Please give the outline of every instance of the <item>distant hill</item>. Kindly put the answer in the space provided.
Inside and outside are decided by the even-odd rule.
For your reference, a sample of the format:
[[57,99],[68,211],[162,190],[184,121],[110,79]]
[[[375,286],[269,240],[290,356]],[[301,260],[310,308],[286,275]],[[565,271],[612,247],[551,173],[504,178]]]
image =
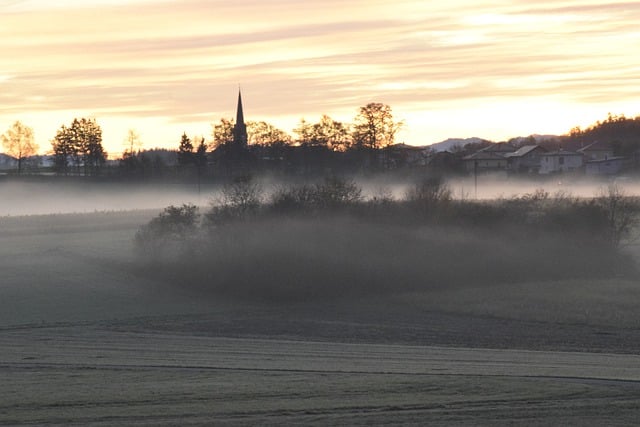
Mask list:
[[512,138],[507,142],[518,146],[521,145],[525,145],[538,144],[550,141],[558,140],[558,139],[562,138],[561,136],[548,134],[543,135],[539,134],[534,134],[527,136],[523,136]]
[[437,152],[450,151],[457,148],[461,148],[468,144],[474,143],[478,143],[486,141],[485,139],[474,137],[469,138],[450,138],[440,142],[433,144],[428,147]]

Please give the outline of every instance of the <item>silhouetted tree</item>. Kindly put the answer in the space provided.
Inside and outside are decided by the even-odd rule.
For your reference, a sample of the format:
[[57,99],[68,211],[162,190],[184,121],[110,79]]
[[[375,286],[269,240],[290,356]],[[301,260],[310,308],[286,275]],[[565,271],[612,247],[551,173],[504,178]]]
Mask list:
[[81,167],[84,167],[84,175],[93,174],[97,174],[106,161],[107,154],[104,150],[102,144],[102,131],[95,119],[75,118],[70,127],[62,126],[58,131],[52,142],[52,146],[54,154],[54,161],[56,170],[60,173],[68,173],[69,169],[69,162],[71,161],[79,174]]
[[314,139],[323,145],[335,151],[346,151],[350,146],[351,140],[348,126],[338,121],[333,120],[332,118],[326,115],[323,115],[318,123],[314,124],[313,129]]
[[294,131],[298,136],[297,142],[303,146],[319,146],[328,148],[335,151],[345,151],[350,145],[351,140],[348,127],[342,123],[334,120],[327,115],[323,115],[318,123],[311,124],[302,119],[299,125]]
[[204,137],[200,137],[196,150],[193,156],[194,165],[196,166],[197,180],[198,188],[198,192],[200,192],[201,181],[204,174],[206,170],[208,165],[207,152],[207,145],[205,142]]
[[213,139],[212,148],[215,149],[229,144],[233,142],[234,138],[233,129],[234,131],[234,120],[230,119],[221,118],[219,123],[212,125],[212,135]]
[[54,155],[54,168],[58,173],[67,174],[69,173],[70,164],[77,155],[77,148],[74,136],[71,130],[64,125],[57,131],[56,135],[52,141],[52,147]]
[[17,160],[17,171],[19,175],[22,171],[23,161],[27,158],[36,154],[38,147],[34,140],[33,131],[30,127],[26,126],[17,120],[0,138],[6,154],[7,154],[13,157]]
[[297,126],[293,131],[297,136],[296,142],[302,146],[313,145],[314,143],[313,125],[302,118]]
[[251,121],[246,123],[250,146],[251,145],[272,146],[277,145],[290,144],[292,141],[292,137],[285,132],[264,121]]
[[390,106],[382,103],[370,103],[360,109],[358,114],[355,118],[352,133],[353,142],[357,147],[377,149],[386,147],[394,143],[395,136],[398,130],[402,127],[403,123],[395,121]]
[[194,159],[194,147],[192,143],[190,138],[184,132],[179,145],[178,152],[178,162],[179,166],[184,167],[193,163]]
[[128,129],[127,136],[124,142],[125,147],[125,151],[123,154],[127,153],[132,154],[136,152],[139,152],[143,144],[140,136],[138,132],[134,129]]

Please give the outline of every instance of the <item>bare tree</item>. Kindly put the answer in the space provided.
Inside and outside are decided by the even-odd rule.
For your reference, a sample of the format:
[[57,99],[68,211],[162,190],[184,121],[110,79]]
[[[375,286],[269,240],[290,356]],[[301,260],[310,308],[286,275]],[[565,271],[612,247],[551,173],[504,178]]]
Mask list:
[[370,103],[365,106],[360,108],[359,112],[354,121],[352,136],[355,145],[359,147],[377,149],[384,148],[394,143],[396,133],[403,125],[402,121],[398,122],[394,120],[390,106],[382,103]]
[[597,205],[605,211],[610,239],[613,246],[619,246],[622,240],[630,235],[639,220],[638,214],[639,208],[637,199],[630,196],[618,185],[614,183],[605,188],[601,189],[596,199]]
[[38,146],[34,141],[33,131],[30,127],[26,126],[17,120],[0,138],[5,151],[9,155],[13,157],[17,160],[17,169],[19,175],[22,171],[23,161],[27,158],[36,154]]
[[137,152],[139,152],[142,147],[143,143],[141,139],[140,134],[134,129],[128,129],[127,136],[124,142],[125,148],[125,154],[129,156],[133,155]]

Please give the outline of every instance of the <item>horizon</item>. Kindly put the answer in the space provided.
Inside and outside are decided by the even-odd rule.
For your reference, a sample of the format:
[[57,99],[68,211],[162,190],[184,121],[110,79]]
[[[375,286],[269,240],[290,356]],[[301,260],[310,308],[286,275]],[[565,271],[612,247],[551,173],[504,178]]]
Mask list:
[[632,55],[640,34],[634,27],[640,16],[640,4],[626,0],[604,5],[593,1],[486,1],[481,3],[459,0],[441,6],[412,0],[389,1],[307,2],[301,5],[289,0],[262,2],[244,0],[230,4],[201,0],[98,0],[86,1],[68,0],[51,5],[43,0],[15,0],[0,3],[0,47],[7,54],[0,59],[0,134],[18,120],[33,129],[40,154],[46,153],[57,130],[78,117],[94,117],[103,130],[103,144],[112,159],[122,153],[128,128],[140,133],[144,149],[177,147],[182,133],[211,140],[211,125],[221,118],[233,118],[239,83],[242,89],[246,120],[269,122],[290,134],[302,118],[314,123],[324,113],[339,121],[351,122],[361,107],[372,101],[391,105],[395,119],[407,122],[395,142],[425,146],[451,138],[480,138],[497,141],[534,134],[565,135],[575,126],[585,127],[605,118],[608,113],[637,116],[638,89],[633,85],[640,61]]

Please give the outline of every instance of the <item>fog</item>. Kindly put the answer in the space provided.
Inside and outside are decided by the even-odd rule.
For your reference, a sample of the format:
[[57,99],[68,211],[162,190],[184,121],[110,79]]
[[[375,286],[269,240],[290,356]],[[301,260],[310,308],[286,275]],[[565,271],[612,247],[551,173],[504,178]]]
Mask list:
[[[220,186],[164,185],[1,181],[0,194],[0,424],[121,425],[264,425],[420,425],[427,419],[438,425],[483,424],[607,424],[623,415],[632,426],[638,418],[640,342],[639,288],[630,245],[620,251],[599,241],[587,218],[575,218],[581,204],[568,205],[571,216],[552,217],[548,227],[531,228],[514,201],[496,216],[476,208],[500,203],[445,203],[446,222],[412,212],[410,203],[369,202],[301,212],[260,210],[252,216],[190,228],[179,226],[161,234],[155,251],[137,251],[135,235],[157,219],[165,206],[195,203],[204,214],[213,202],[220,203]],[[389,195],[401,200],[415,179],[356,179],[366,198]],[[479,197],[507,197],[541,188],[540,182],[495,184],[490,194],[488,177],[479,180]],[[469,180],[449,182],[455,199],[472,199],[458,188],[472,188]],[[273,178],[261,182],[266,195],[288,184]],[[601,186],[596,183],[570,191],[590,197]]]
[[84,183],[67,183],[53,182],[49,183],[7,182],[0,182],[0,216],[38,215],[55,214],[134,210],[145,209],[159,209],[172,204],[192,203],[197,204],[206,204],[210,193],[215,191],[212,186],[203,186],[199,192],[197,186],[180,184],[150,184],[146,185],[134,184]]
[[[180,205],[184,203],[192,203],[203,207],[217,202],[221,184],[204,184],[199,187],[194,183],[152,183],[146,184],[132,183],[68,182],[63,180],[41,181],[20,181],[2,180],[0,184],[0,216],[35,215],[152,209],[160,209],[170,205]],[[609,184],[615,182],[629,195],[640,195],[640,181],[620,177],[616,180],[564,179],[507,179],[503,176],[480,175],[476,182],[473,177],[450,179],[446,181],[455,199],[483,199],[508,198],[543,189],[551,195],[562,193],[580,197],[593,197]],[[353,181],[362,188],[364,198],[391,197],[397,200],[404,198],[407,188],[422,178],[418,176],[392,177],[381,176],[352,176]],[[257,179],[266,198],[274,191],[293,184],[312,183],[319,180],[284,179],[266,175]]]

